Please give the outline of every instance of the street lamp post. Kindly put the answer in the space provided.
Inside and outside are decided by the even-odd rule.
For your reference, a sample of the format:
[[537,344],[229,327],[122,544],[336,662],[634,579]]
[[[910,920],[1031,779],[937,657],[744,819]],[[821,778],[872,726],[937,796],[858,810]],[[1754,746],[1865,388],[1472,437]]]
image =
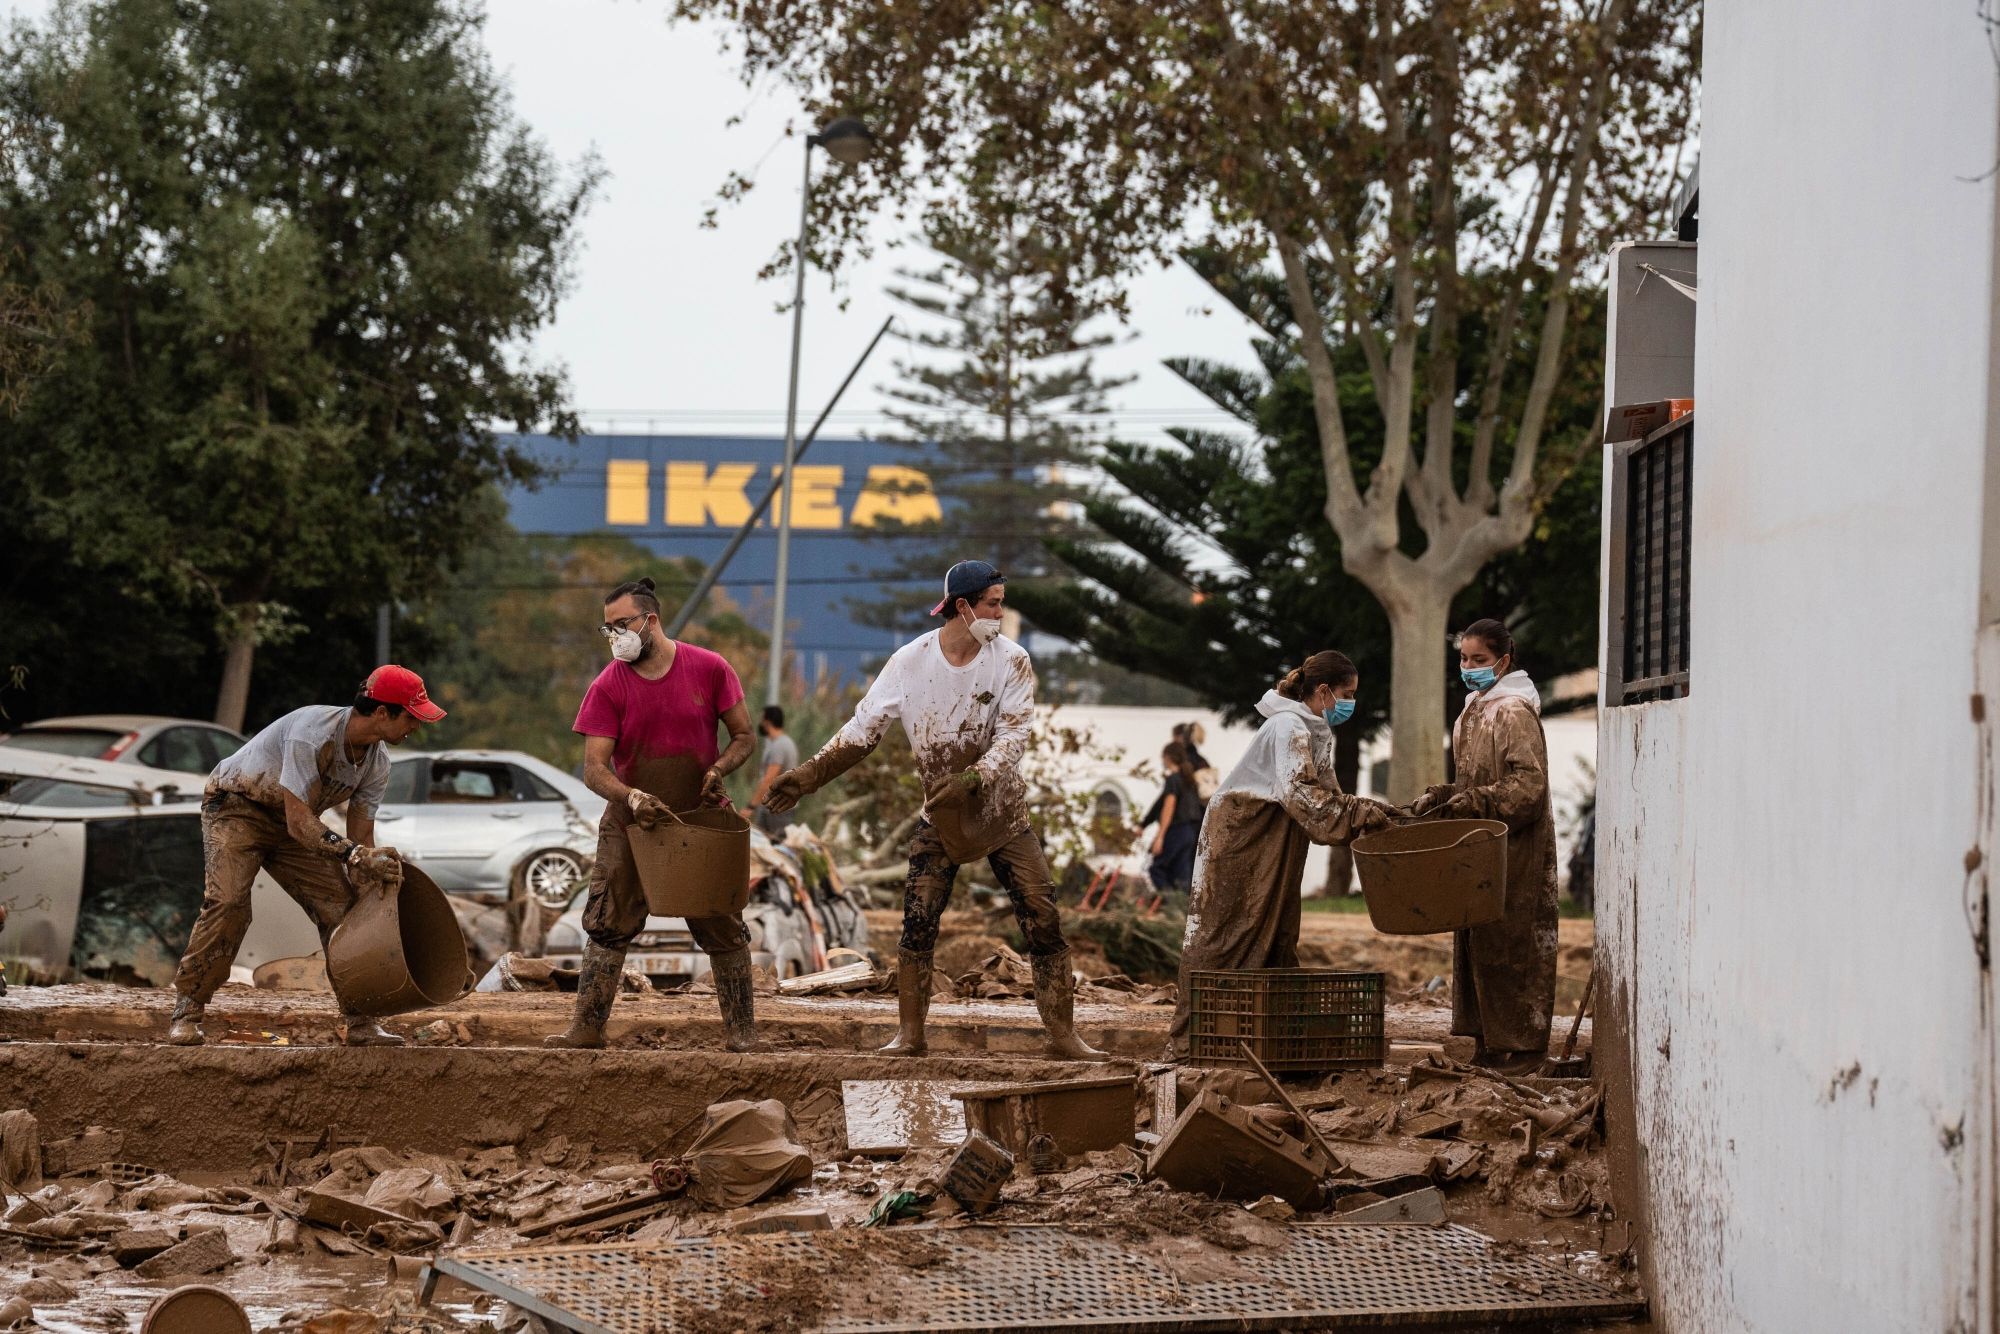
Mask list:
[[792,504],[792,488],[796,449],[796,423],[813,147],[823,147],[836,161],[852,166],[868,156],[874,145],[873,135],[859,119],[841,118],[806,139],[799,232],[795,255],[795,287],[785,437],[779,501],[779,526],[769,667],[766,697],[767,706],[779,704],[782,686]]

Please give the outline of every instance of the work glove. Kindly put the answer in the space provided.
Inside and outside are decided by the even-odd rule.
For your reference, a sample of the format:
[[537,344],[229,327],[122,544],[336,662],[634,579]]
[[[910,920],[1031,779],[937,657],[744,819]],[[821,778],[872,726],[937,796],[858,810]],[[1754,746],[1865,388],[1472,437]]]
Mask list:
[[706,804],[718,806],[729,806],[731,802],[725,787],[723,775],[715,769],[711,768],[704,773],[701,788],[700,799]]
[[1474,819],[1483,818],[1477,800],[1469,793],[1460,792],[1448,797],[1433,809],[1434,818],[1445,819]]
[[392,847],[372,847],[356,844],[346,859],[352,881],[358,890],[369,890],[385,896],[398,890],[402,882],[402,864],[396,849]]
[[1380,802],[1364,798],[1359,801],[1353,817],[1353,824],[1358,832],[1365,833],[1392,827],[1398,822],[1398,812],[1392,807]]
[[968,769],[959,773],[942,777],[934,783],[927,793],[927,803],[932,807],[960,803],[979,789],[982,779],[978,769]]
[[803,797],[818,791],[853,767],[869,754],[874,746],[842,740],[839,734],[809,760],[778,776],[767,793],[765,806],[774,813],[780,814],[792,810]]
[[1448,784],[1430,786],[1417,798],[1408,804],[1404,811],[1412,818],[1423,818],[1430,814],[1433,810],[1452,795],[1455,789]]
[[634,788],[628,795],[628,803],[634,820],[642,829],[651,830],[672,817],[669,808],[660,798]]
[[785,771],[773,780],[766,793],[764,804],[765,809],[775,814],[782,814],[793,810],[805,794],[804,782],[797,768]]

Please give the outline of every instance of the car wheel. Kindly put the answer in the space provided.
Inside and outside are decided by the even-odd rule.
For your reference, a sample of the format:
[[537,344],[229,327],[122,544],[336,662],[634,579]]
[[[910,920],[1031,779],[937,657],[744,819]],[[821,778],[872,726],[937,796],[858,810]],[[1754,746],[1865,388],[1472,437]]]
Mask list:
[[557,848],[539,851],[524,859],[515,869],[513,889],[515,899],[533,899],[551,913],[561,914],[587,879],[587,868],[581,856],[569,850]]

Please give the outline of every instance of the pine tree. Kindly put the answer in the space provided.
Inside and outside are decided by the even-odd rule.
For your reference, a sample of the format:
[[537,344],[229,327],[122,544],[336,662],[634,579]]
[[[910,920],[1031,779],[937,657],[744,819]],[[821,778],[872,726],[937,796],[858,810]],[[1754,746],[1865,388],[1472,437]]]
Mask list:
[[942,522],[881,528],[878,534],[894,556],[875,575],[919,590],[916,596],[855,605],[855,614],[869,624],[918,631],[944,570],[958,559],[989,559],[1014,581],[1059,573],[1046,544],[1079,533],[1083,480],[1106,436],[1108,395],[1130,379],[1099,377],[1092,355],[1115,342],[1115,335],[1090,329],[1107,313],[1101,306],[1080,311],[1059,292],[1049,258],[1032,239],[1016,234],[982,234],[936,225],[923,238],[939,262],[929,270],[898,270],[904,282],[889,291],[926,325],[909,337],[915,354],[896,362],[897,382],[881,387],[900,432],[883,438],[918,453],[946,512]]

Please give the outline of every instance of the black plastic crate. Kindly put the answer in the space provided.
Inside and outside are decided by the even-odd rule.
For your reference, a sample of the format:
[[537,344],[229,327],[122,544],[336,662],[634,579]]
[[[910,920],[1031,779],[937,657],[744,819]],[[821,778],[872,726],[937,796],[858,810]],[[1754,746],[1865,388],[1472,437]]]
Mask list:
[[1265,969],[1257,970],[1192,970],[1187,977],[1190,991],[1190,1062],[1198,1065],[1248,1067],[1239,1043],[1245,1043],[1272,1072],[1310,1072],[1383,1065],[1387,1052],[1384,975],[1378,972],[1346,972],[1318,969]]

